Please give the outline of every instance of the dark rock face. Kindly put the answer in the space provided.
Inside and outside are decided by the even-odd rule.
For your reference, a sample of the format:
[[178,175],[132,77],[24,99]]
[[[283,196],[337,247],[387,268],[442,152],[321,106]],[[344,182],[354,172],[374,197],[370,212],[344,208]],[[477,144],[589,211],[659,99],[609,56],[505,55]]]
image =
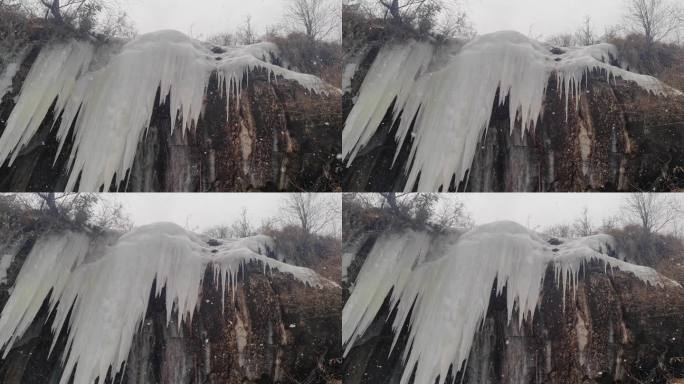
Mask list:
[[[215,76],[210,83],[204,112],[194,131],[184,132],[180,125],[169,121],[169,101],[168,97],[153,111],[150,126],[139,144],[134,163],[125,182],[118,186],[119,191],[185,191],[192,192],[215,191],[331,191],[339,189],[337,153],[341,152],[341,103],[339,94],[319,95],[310,92],[292,82],[282,79],[269,81],[266,71],[251,72],[249,82],[245,81],[239,103],[231,101],[230,118],[226,119],[226,91],[221,92]],[[0,189],[7,191],[63,191],[67,178],[67,162],[72,142],[71,138],[67,139],[62,153],[53,165],[58,146],[54,131],[50,131],[54,119],[59,118],[52,109],[31,142],[23,149],[11,168],[5,163],[0,169]],[[14,99],[39,51],[37,46],[27,56],[14,80],[12,92],[5,96],[0,105],[0,135],[14,106]],[[105,189],[117,190],[116,184]]]
[[[654,288],[623,272],[605,274],[600,266],[590,265],[585,268],[585,276],[579,280],[575,298],[572,291],[566,293],[564,306],[562,290],[556,286],[553,270],[547,271],[539,307],[535,312],[533,321],[526,323],[519,329],[516,321],[507,322],[505,290],[497,297],[493,289],[488,312],[481,329],[476,335],[465,371],[452,368],[449,380],[467,383],[656,383],[675,383],[684,378],[684,330],[681,326],[684,322],[684,289],[680,287]],[[393,353],[389,355],[393,337],[388,301],[364,336],[348,354],[344,363],[345,383],[398,383],[404,368],[400,356],[407,344],[408,326],[403,328]],[[681,283],[683,255],[675,255],[676,262],[668,262],[668,275]],[[366,256],[360,253],[361,261]]]
[[[443,190],[480,192],[611,191],[670,191],[684,189],[684,97],[659,97],[648,94],[633,83],[619,81],[615,84],[606,83],[604,75],[594,74],[576,109],[576,101],[571,97],[566,120],[565,99],[560,97],[553,75],[548,86],[541,119],[535,129],[522,136],[519,122],[511,133],[507,102],[502,107],[493,101],[492,120],[477,148],[466,183],[452,179],[451,185],[443,186]],[[350,191],[376,191],[403,190],[406,181],[405,168],[408,164],[412,138],[408,135],[393,168],[392,161],[397,145],[393,138],[398,124],[393,125],[389,112],[374,136],[349,167],[344,170],[342,184]],[[377,51],[371,49],[352,81],[352,92],[357,93]],[[352,107],[350,94],[343,96],[345,116]]]
[[[136,384],[157,383],[261,384],[274,383],[330,383],[340,379],[341,333],[341,289],[328,287],[321,289],[306,287],[286,274],[276,273],[264,275],[261,266],[251,264],[246,267],[244,278],[235,292],[227,292],[224,299],[213,283],[213,272],[207,270],[198,307],[190,324],[184,323],[179,326],[174,319],[167,325],[164,294],[150,300],[148,311],[140,330],[135,336],[124,371],[115,377],[99,382]],[[48,356],[52,335],[50,329],[51,319],[45,302],[39,315],[24,336],[0,363],[0,382],[18,384],[58,383],[62,371],[60,357],[66,345],[66,334],[62,334],[52,355]],[[0,306],[4,306],[21,266],[33,245],[29,240],[15,259],[8,272],[8,283],[0,286]]]

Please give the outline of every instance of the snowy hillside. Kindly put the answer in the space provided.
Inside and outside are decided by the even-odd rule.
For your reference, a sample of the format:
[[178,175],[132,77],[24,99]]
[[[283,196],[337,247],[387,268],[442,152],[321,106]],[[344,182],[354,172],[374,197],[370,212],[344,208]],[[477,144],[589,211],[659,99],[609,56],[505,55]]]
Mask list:
[[92,384],[98,376],[101,382],[111,367],[113,375],[122,370],[128,359],[134,337],[141,330],[151,299],[150,292],[155,286],[154,299],[165,293],[166,325],[177,324],[179,333],[182,325],[192,323],[194,314],[198,309],[205,269],[213,269],[213,285],[221,294],[221,311],[229,305],[224,300],[227,292],[232,292],[234,301],[240,274],[248,263],[261,264],[263,273],[273,270],[285,273],[312,289],[338,286],[309,269],[285,264],[267,256],[273,248],[273,240],[265,235],[233,240],[228,239],[208,242],[208,238],[189,232],[174,224],[160,223],[141,227],[114,240],[94,239],[82,233],[71,232],[44,235],[37,240],[20,271],[10,297],[0,316],[0,341],[5,359],[37,317],[44,301],[49,300],[50,313],[54,312],[54,320],[50,323],[53,334],[51,350],[57,345],[60,334],[68,334],[67,345],[61,357],[64,368],[59,383],[68,383],[73,372],[74,384]]
[[[438,234],[409,230],[399,233],[387,233],[378,237],[366,258],[343,311],[342,333],[347,355],[364,336],[378,315],[386,298],[390,297],[389,313],[396,311],[392,325],[394,339],[390,351],[398,344],[405,345],[401,352],[403,371],[400,382],[430,383],[439,378],[440,383],[466,366],[476,334],[482,327],[493,297],[493,286],[497,296],[505,292],[505,317],[519,328],[532,321],[536,311],[543,314],[545,309],[539,306],[547,268],[554,271],[555,288],[563,293],[562,311],[566,308],[565,296],[574,297],[583,272],[590,263],[602,265],[605,274],[615,270],[627,272],[651,287],[679,287],[677,283],[659,274],[653,269],[624,262],[613,256],[615,249],[614,239],[606,234],[574,239],[551,239],[512,222],[497,222],[476,227],[463,234]],[[408,340],[398,343],[400,334],[408,324]],[[562,313],[554,313],[553,318],[563,317]]]
[[[34,137],[55,100],[55,116],[61,115],[61,119],[54,122],[59,147],[54,162],[65,147],[69,149],[67,166],[70,171],[65,190],[97,191],[103,186],[108,188],[113,179],[117,186],[124,179],[134,160],[139,142],[144,139],[154,110],[157,90],[161,89],[160,104],[170,95],[170,113],[168,130],[172,133],[176,122],[183,128],[183,137],[187,130],[193,130],[201,116],[209,89],[210,78],[216,74],[220,93],[226,92],[226,113],[229,121],[231,103],[239,102],[243,85],[249,82],[250,72],[267,71],[269,81],[291,81],[318,95],[339,94],[339,90],[312,75],[295,72],[273,63],[283,61],[276,45],[268,42],[239,47],[215,47],[201,43],[175,31],[161,31],[143,35],[121,47],[98,46],[82,41],[55,43],[43,47],[25,79],[0,140],[0,164],[8,160],[11,166],[20,152]],[[4,96],[23,57],[18,57],[0,77],[0,97]],[[64,144],[73,124],[74,129],[73,146]]]
[[[650,93],[660,96],[681,95],[680,91],[671,88],[652,77],[630,72],[618,66],[616,48],[608,43],[579,48],[557,48],[528,38],[516,32],[497,32],[480,36],[466,43],[456,41],[440,46],[427,42],[412,41],[400,43],[388,43],[381,48],[365,77],[346,121],[343,133],[343,155],[350,166],[369,143],[390,107],[393,122],[400,120],[394,139],[398,143],[394,157],[395,163],[403,143],[410,141],[410,153],[405,163],[407,176],[403,190],[436,191],[441,187],[447,188],[455,175],[456,183],[465,179],[482,136],[492,117],[493,108],[507,104],[511,134],[516,126],[520,126],[522,135],[534,129],[544,112],[549,82],[552,78],[557,82],[558,97],[564,99],[566,120],[570,108],[577,108],[592,75],[600,74],[611,84],[619,79],[634,83]],[[347,85],[356,67],[352,65],[345,74]]]

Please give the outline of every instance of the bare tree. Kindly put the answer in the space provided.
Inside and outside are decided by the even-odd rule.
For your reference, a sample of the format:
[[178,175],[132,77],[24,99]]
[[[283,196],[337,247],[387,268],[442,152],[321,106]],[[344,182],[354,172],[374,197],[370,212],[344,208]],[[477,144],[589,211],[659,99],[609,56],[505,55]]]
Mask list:
[[203,234],[217,239],[236,238],[242,238],[254,235],[254,228],[248,217],[247,211],[246,207],[242,207],[238,218],[228,225],[229,224],[222,224],[211,227],[203,231]]
[[572,226],[568,224],[556,224],[546,228],[543,232],[548,235],[555,237],[566,238],[573,237],[573,233]]
[[391,214],[397,219],[401,221],[416,221],[422,224],[427,224],[427,222],[432,216],[434,207],[438,200],[438,195],[433,193],[404,193],[384,192],[379,194],[381,198],[380,208],[388,207]]
[[448,3],[443,0],[377,0],[384,12],[385,18],[390,18],[394,21],[412,25],[418,28],[422,31],[429,31],[437,26],[437,19],[441,12],[445,10],[446,5],[452,3]]
[[253,44],[257,42],[257,35],[252,25],[251,19],[251,15],[246,15],[243,24],[237,29],[236,34],[237,39],[238,43],[244,45],[248,45]]
[[127,39],[134,38],[138,33],[128,17],[127,13],[123,11],[113,11],[107,13],[99,29],[103,35],[110,37],[129,38]]
[[286,20],[292,24],[298,26],[294,29],[302,29],[308,38],[312,40],[321,40],[326,38],[335,30],[339,23],[337,4],[336,0],[289,0],[289,4],[286,11],[285,16]]
[[242,207],[240,215],[238,219],[231,225],[232,233],[233,237],[242,238],[247,237],[253,235],[253,231],[252,226],[247,216],[247,209],[244,207]]
[[126,212],[123,205],[121,203],[104,198],[101,196],[95,201],[95,205],[90,220],[97,228],[116,230],[126,232],[132,230],[134,226],[133,222]]
[[675,35],[679,31],[681,31],[684,25],[684,9],[681,4],[670,0],[625,0],[626,4],[625,22],[627,28],[633,32],[643,34],[646,40],[649,45]]
[[669,225],[675,222],[681,214],[681,208],[675,199],[665,194],[651,193],[634,193],[628,195],[624,200],[622,210],[626,221],[639,223],[646,234],[648,235],[659,232]]
[[442,15],[438,20],[436,24],[436,31],[440,36],[448,38],[455,37],[464,37],[469,39],[474,37],[477,34],[464,11],[451,7],[445,7],[442,10]]
[[591,17],[587,15],[584,19],[582,26],[575,34],[575,41],[578,45],[587,46],[591,45],[596,44],[598,40],[593,28],[591,21]]
[[105,0],[40,0],[40,4],[45,8],[45,17],[51,17],[55,20],[60,23],[70,22],[76,19],[87,17],[92,18],[97,12],[101,11],[105,4]]
[[[470,228],[475,224],[470,214],[466,211],[464,203],[452,197],[444,197],[437,193],[397,193],[385,192],[380,194],[381,199],[380,208],[389,208],[389,212],[396,220],[424,226],[431,226],[435,229],[442,230]],[[374,205],[371,203],[366,203],[363,205]]]
[[388,13],[392,18],[396,20],[400,20],[401,18],[400,8],[399,4],[399,0],[378,0],[381,5],[386,8],[386,13]]
[[23,3],[15,0],[3,0],[0,4],[0,31],[0,50],[7,52],[13,51],[15,47],[22,46],[25,41],[29,38],[29,19],[35,16],[33,10]]
[[272,217],[266,217],[268,218],[263,218],[259,227],[257,231],[257,233],[264,234],[269,234],[273,232],[277,229],[276,223],[276,219]]
[[384,193],[380,193],[380,194],[389,207],[392,212],[396,215],[400,214],[405,215],[405,213],[400,207],[398,203],[397,198],[401,196],[401,194],[397,194],[392,192],[382,192]]
[[419,223],[428,223],[432,219],[436,205],[439,200],[439,195],[434,193],[418,193],[410,195],[405,195],[404,202],[408,206],[410,215]]
[[605,217],[602,219],[602,223],[600,228],[600,232],[606,233],[615,229],[617,229],[619,224],[620,220],[619,216],[612,215],[614,216]]
[[281,35],[283,31],[284,27],[282,24],[270,24],[265,27],[264,38],[262,39],[267,40],[272,39]]
[[431,32],[440,37],[460,37],[471,38],[477,33],[469,21],[466,14],[460,7],[462,2],[457,0],[359,0],[353,3],[353,8],[370,17],[380,17],[399,25],[408,25],[423,33]]
[[46,211],[51,215],[56,216],[60,216],[60,210],[57,206],[55,193],[50,192],[48,193],[37,193],[38,197],[42,200],[42,206],[44,206]]
[[61,24],[67,25],[77,29],[82,32],[90,33],[96,30],[100,34],[106,37],[115,37],[130,38],[135,36],[136,32],[126,13],[118,7],[116,0],[38,0],[37,4],[43,9],[45,18],[50,18]]
[[570,47],[575,45],[575,36],[569,33],[560,33],[562,34],[553,35],[547,38],[546,42],[553,45],[557,47]]
[[[62,8],[66,7],[68,5],[62,5],[59,0],[40,0],[41,4],[46,8],[46,15],[45,13],[46,19],[50,15],[57,21],[61,23],[63,20],[62,12]],[[82,3],[86,0],[81,0],[78,2]]]
[[624,28],[620,25],[610,25],[604,27],[604,32],[602,36],[598,39],[602,42],[609,42],[614,39],[616,39]]
[[438,228],[443,230],[456,229],[470,228],[474,225],[474,221],[470,215],[466,210],[463,202],[454,198],[449,198],[443,197],[442,200],[435,209],[433,214],[432,223]]
[[217,225],[203,231],[203,235],[204,234],[213,238],[220,239],[230,238],[232,235],[232,229],[227,225]]
[[282,216],[281,220],[286,224],[299,226],[306,235],[319,234],[331,224],[331,222],[339,217],[339,209],[337,202],[332,199],[328,199],[325,195],[308,193],[295,193],[287,195],[281,207]]
[[433,13],[435,9],[440,10],[447,4],[444,0],[377,0],[386,13],[393,18],[412,18],[429,11]]
[[581,216],[574,221],[573,228],[576,235],[581,237],[593,235],[595,232],[590,218],[588,213],[588,209],[585,207],[582,212]]
[[11,241],[21,241],[22,237],[22,233],[27,234],[31,231],[25,224],[27,213],[31,212],[34,200],[34,196],[29,194],[0,194],[0,230],[5,238]]
[[113,230],[126,232],[133,228],[133,223],[121,203],[110,199],[101,194],[93,193],[36,193],[36,211],[52,218],[59,222],[66,223],[80,227],[87,227],[97,231]]
[[212,44],[223,46],[232,46],[236,44],[236,36],[229,32],[223,32],[212,35],[206,41]]

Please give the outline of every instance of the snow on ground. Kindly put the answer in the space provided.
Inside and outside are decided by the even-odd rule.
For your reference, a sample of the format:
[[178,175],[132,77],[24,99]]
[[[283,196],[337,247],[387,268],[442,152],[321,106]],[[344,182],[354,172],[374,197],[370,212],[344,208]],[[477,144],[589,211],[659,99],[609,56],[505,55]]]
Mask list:
[[70,374],[74,373],[74,384],[92,384],[98,376],[102,382],[110,366],[115,374],[126,361],[135,332],[140,328],[146,312],[152,286],[156,287],[155,295],[159,297],[165,287],[167,322],[171,321],[175,309],[176,324],[180,327],[183,322],[191,322],[196,309],[206,267],[213,267],[214,284],[225,294],[228,289],[234,294],[239,272],[247,262],[261,263],[266,274],[267,268],[290,274],[299,281],[313,287],[336,285],[312,270],[283,263],[264,255],[268,249],[273,249],[273,240],[265,235],[233,240],[223,240],[214,246],[207,245],[207,239],[170,223],[159,223],[141,227],[121,237],[111,244],[103,244],[82,233],[69,232],[44,236],[38,239],[19,273],[14,290],[0,316],[0,347],[4,348],[4,358],[34,320],[43,302],[49,297],[50,312],[55,311],[55,318],[52,324],[54,346],[60,333],[65,329],[68,333],[67,347],[62,356],[64,370],[59,384],[69,383]]
[[[415,115],[414,138],[406,171],[409,176],[404,190],[411,191],[417,182],[417,191],[437,191],[440,186],[449,186],[453,174],[460,182],[470,166],[479,140],[488,125],[494,103],[504,104],[506,98],[510,97],[509,112],[512,132],[516,119],[521,122],[523,134],[534,127],[540,116],[549,78],[555,75],[558,81],[560,96],[565,95],[567,115],[568,94],[572,94],[578,100],[591,72],[604,73],[608,82],[620,78],[634,82],[649,92],[660,95],[680,92],[661,83],[655,78],[630,72],[610,64],[610,58],[617,58],[616,48],[608,43],[579,48],[565,48],[552,52],[552,46],[532,40],[520,33],[504,31],[479,36],[467,43],[455,41],[445,46],[437,48],[429,42],[410,41],[399,44],[389,43],[381,49],[366,76],[359,92],[358,99],[347,118],[343,132],[343,154],[349,164],[375,133],[389,108],[393,105],[393,121],[402,118],[394,139],[399,143],[394,160],[404,142]],[[497,89],[501,90],[497,101]]]
[[322,94],[340,91],[312,75],[298,73],[273,64],[272,60],[280,57],[276,44],[264,43],[239,47],[222,47],[220,52],[177,31],[161,31],[143,35],[128,43],[101,64],[95,48],[89,42],[75,41],[47,46],[41,52],[29,73],[0,140],[0,164],[9,159],[10,166],[20,151],[34,136],[53,102],[57,98],[55,112],[63,112],[61,124],[57,127],[61,150],[71,125],[75,124],[75,142],[69,158],[70,173],[66,189],[74,191],[77,181],[79,191],[98,191],[104,184],[108,188],[114,176],[117,185],[123,180],[134,159],[138,143],[144,136],[154,108],[157,89],[161,88],[160,103],[170,94],[170,121],[180,120],[184,129],[192,129],[200,116],[210,77],[214,73],[218,74],[220,87],[228,90],[227,111],[232,96],[239,98],[243,80],[248,81],[250,71],[265,70],[277,81],[279,77],[296,82],[310,91]]
[[[395,333],[393,348],[405,323],[411,324],[409,338],[402,355],[405,366],[401,382],[407,384],[415,366],[415,383],[433,383],[439,376],[440,382],[445,382],[450,365],[461,369],[466,363],[474,337],[486,314],[494,282],[499,295],[506,286],[508,319],[513,321],[513,308],[517,308],[519,327],[525,321],[531,321],[538,304],[545,274],[548,267],[554,268],[556,281],[564,293],[567,288],[575,289],[583,265],[592,261],[603,263],[606,271],[616,269],[628,272],[647,283],[655,286],[678,285],[650,268],[627,263],[606,254],[614,248],[614,239],[608,235],[598,235],[577,239],[562,239],[562,244],[552,245],[541,235],[513,222],[497,222],[476,227],[460,236],[454,234],[439,235],[410,230],[399,233],[386,234],[377,239],[359,274],[353,291],[343,310],[342,331],[347,354],[376,318],[386,297],[391,294],[391,310],[398,310],[392,326]],[[408,314],[414,304],[410,319]]]

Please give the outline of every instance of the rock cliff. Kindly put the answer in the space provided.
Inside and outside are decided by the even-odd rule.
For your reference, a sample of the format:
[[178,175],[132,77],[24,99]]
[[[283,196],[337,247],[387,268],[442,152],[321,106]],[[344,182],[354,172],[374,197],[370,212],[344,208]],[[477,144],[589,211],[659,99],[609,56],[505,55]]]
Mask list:
[[[277,272],[265,274],[262,266],[247,264],[234,290],[225,290],[225,297],[221,297],[221,291],[215,284],[216,275],[208,267],[201,284],[200,297],[191,322],[185,321],[179,327],[175,308],[169,322],[167,316],[166,287],[158,297],[153,286],[144,320],[135,335],[123,370],[114,378],[110,377],[99,382],[136,384],[156,383],[329,383],[339,379],[341,294],[339,287],[327,285],[320,288],[306,286],[288,274]],[[0,381],[7,383],[58,383],[63,372],[61,357],[67,344],[67,332],[63,331],[57,339],[55,349],[49,353],[53,336],[50,325],[56,316],[50,312],[46,300],[29,328],[0,361]],[[7,270],[7,279],[0,283],[0,307],[4,307],[13,291],[17,277],[36,240],[33,234],[19,244],[19,250]]]
[[[456,372],[452,364],[447,380],[470,383],[676,383],[684,377],[684,346],[682,329],[684,298],[682,287],[672,286],[657,288],[647,285],[630,274],[617,271],[606,274],[604,268],[595,262],[586,265],[577,285],[576,294],[571,291],[564,292],[558,285],[553,269],[549,267],[544,278],[540,299],[533,320],[518,327],[516,310],[510,323],[507,317],[506,288],[497,296],[494,283],[487,313],[474,339],[464,371]],[[410,327],[407,323],[400,329],[394,350],[389,352],[396,334],[391,325],[397,311],[390,312],[389,297],[364,335],[349,351],[344,362],[345,383],[398,383],[405,368],[401,356],[407,345]],[[684,255],[679,247],[675,253],[659,253],[656,270],[681,284],[684,271]],[[348,274],[350,283],[354,281],[376,239],[372,234],[359,248]],[[465,316],[462,310],[458,316]]]
[[[570,93],[567,112],[565,97],[555,75],[550,76],[545,92],[540,119],[534,127],[523,135],[519,118],[511,132],[510,97],[504,97],[502,103],[497,102],[498,97],[480,108],[492,110],[486,131],[480,137],[464,181],[453,176],[450,185],[442,185],[442,190],[479,192],[614,191],[652,190],[657,191],[674,191],[684,188],[684,97],[680,95],[665,97],[655,96],[632,82],[619,79],[607,83],[605,73],[591,73],[580,98]],[[406,135],[396,133],[403,120],[415,117],[402,115],[395,121],[392,104],[377,130],[345,170],[342,177],[344,187],[354,191],[373,191],[404,190],[408,177],[407,170],[411,165],[411,150],[415,140],[413,120]],[[367,74],[384,44],[377,35],[355,46],[350,54],[350,75],[343,99],[345,117],[349,113]],[[448,46],[434,43],[437,53],[442,49],[447,56]],[[395,135],[406,137],[400,149]],[[446,109],[450,102],[442,101]]]
[[[171,121],[171,116],[175,116],[179,95],[158,89],[155,98],[153,88],[149,100],[141,101],[140,108],[147,109],[146,102],[155,99],[149,115],[149,125],[137,141],[134,159],[129,167],[124,165],[126,175],[118,175],[105,189],[127,191],[287,191],[295,190],[329,191],[338,189],[339,183],[336,172],[336,155],[340,150],[341,113],[339,93],[331,86],[329,93],[313,92],[295,81],[277,77],[270,69],[250,68],[248,77],[233,80],[241,83],[240,98],[234,98],[236,84],[214,72],[209,79],[201,108],[203,112],[192,129],[184,129],[190,117],[179,115],[177,121]],[[69,157],[88,150],[83,147],[71,154],[77,132],[76,124],[67,125],[66,141],[58,137],[64,114],[54,101],[44,116],[32,116],[42,122],[26,144],[20,148],[11,167],[6,160],[0,168],[0,189],[7,191],[61,191],[67,189],[71,171]],[[22,50],[18,58],[18,68],[9,79],[9,88],[0,101],[0,137],[5,134],[8,122],[16,106],[30,71],[47,45],[56,43],[37,42]],[[207,61],[202,55],[216,55],[216,62],[245,59],[220,47],[209,48],[189,39],[188,47],[179,50],[179,43],[173,42],[179,54],[195,53],[198,58]],[[128,66],[123,72],[134,78],[139,64]],[[262,63],[279,71],[278,58],[273,58]],[[108,150],[114,153],[125,150],[112,141]],[[97,52],[118,50],[116,46],[96,48]],[[295,72],[282,69],[287,74],[298,76]],[[160,62],[158,71],[164,71],[164,64]],[[118,112],[132,115],[135,111]],[[199,68],[208,64],[199,61]]]

